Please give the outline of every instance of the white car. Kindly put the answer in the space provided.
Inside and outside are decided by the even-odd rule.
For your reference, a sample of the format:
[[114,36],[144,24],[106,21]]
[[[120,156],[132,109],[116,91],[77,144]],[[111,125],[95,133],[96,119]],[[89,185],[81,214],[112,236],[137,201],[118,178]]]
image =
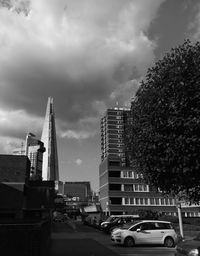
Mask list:
[[116,228],[111,234],[111,238],[112,242],[116,244],[120,244],[124,245],[128,247],[133,246],[136,244],[161,244],[165,246],[170,248],[175,246],[177,242],[178,237],[171,223],[166,221],[148,220],[145,220],[141,221],[131,225],[127,225],[122,228]]

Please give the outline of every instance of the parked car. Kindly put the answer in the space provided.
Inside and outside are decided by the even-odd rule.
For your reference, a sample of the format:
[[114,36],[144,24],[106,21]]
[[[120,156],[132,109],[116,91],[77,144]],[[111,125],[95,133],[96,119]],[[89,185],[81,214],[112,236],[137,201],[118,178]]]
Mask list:
[[112,221],[104,223],[101,227],[104,232],[109,233],[114,229],[118,227],[120,227],[127,223],[133,223],[138,217],[134,215],[118,215],[116,218],[112,219]]
[[176,247],[176,251],[175,256],[200,256],[200,233],[198,233],[198,235],[194,238],[188,239],[184,239],[178,243]]
[[148,220],[144,220],[136,223],[127,225],[121,228],[115,229],[111,234],[111,238],[112,242],[116,244],[120,244],[124,245],[128,247],[134,246],[136,244],[161,244],[165,246],[170,248],[175,247],[178,237],[171,223],[166,221]]
[[104,229],[107,225],[108,224],[113,221],[120,216],[118,215],[110,215],[105,221],[101,222],[101,228]]

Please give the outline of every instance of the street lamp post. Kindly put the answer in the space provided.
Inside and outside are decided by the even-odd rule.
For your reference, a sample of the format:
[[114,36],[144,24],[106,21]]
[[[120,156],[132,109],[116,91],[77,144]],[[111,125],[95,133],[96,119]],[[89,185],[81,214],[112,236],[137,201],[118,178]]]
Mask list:
[[177,200],[176,203],[176,205],[178,213],[179,224],[180,232],[181,237],[184,238],[183,227],[182,217],[181,210],[181,201]]

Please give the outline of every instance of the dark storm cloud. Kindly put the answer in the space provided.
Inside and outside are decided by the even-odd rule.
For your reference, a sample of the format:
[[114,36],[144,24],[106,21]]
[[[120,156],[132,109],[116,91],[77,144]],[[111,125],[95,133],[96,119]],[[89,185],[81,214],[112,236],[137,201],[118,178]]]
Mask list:
[[[31,128],[31,120],[40,122],[44,115],[48,96],[54,96],[56,114],[59,126],[58,130],[61,137],[85,138],[94,135],[94,131],[98,124],[100,115],[105,109],[117,101],[122,105],[128,102],[138,87],[138,81],[154,58],[154,50],[156,45],[147,37],[146,33],[160,6],[165,1],[157,0],[128,0],[124,1],[118,0],[105,1],[83,0],[63,0],[59,1],[53,0],[35,0],[29,2],[29,11],[27,16],[22,12],[16,12],[16,8],[0,8],[0,51],[1,55],[0,64],[0,105],[1,111],[0,124],[13,123],[17,118],[22,120],[26,119],[26,127],[19,126],[16,130]],[[26,6],[20,1],[12,1],[17,7]],[[24,111],[24,116],[19,114],[18,110]],[[9,129],[7,135],[11,135],[13,129]],[[6,128],[2,133],[6,135]],[[12,113],[8,114],[5,118],[5,113]]]
[[18,109],[22,107],[30,113],[39,115],[43,117],[45,109],[48,95],[49,96],[53,96],[55,102],[57,117],[61,119],[66,119],[70,121],[75,121],[84,116],[90,116],[96,114],[96,110],[92,108],[93,103],[96,101],[106,100],[114,87],[115,82],[112,78],[105,74],[99,74],[97,73],[88,77],[81,77],[80,79],[72,80],[62,69],[62,65],[60,69],[59,66],[63,63],[53,63],[51,67],[50,63],[48,66],[41,63],[19,63],[17,67],[10,66],[7,70],[3,70],[1,76],[6,82],[6,90],[2,90],[1,97],[1,105],[5,106],[9,104],[10,108]]

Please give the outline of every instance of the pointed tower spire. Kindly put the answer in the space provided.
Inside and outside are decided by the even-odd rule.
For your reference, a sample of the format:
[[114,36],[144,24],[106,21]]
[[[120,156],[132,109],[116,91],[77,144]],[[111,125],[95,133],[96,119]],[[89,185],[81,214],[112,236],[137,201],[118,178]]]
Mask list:
[[57,146],[56,137],[55,118],[53,102],[53,98],[49,96],[48,100],[45,119],[44,122],[41,140],[44,144],[44,146],[46,150],[43,155],[43,161],[42,176],[43,180],[51,180],[58,181],[59,179],[58,163]]

